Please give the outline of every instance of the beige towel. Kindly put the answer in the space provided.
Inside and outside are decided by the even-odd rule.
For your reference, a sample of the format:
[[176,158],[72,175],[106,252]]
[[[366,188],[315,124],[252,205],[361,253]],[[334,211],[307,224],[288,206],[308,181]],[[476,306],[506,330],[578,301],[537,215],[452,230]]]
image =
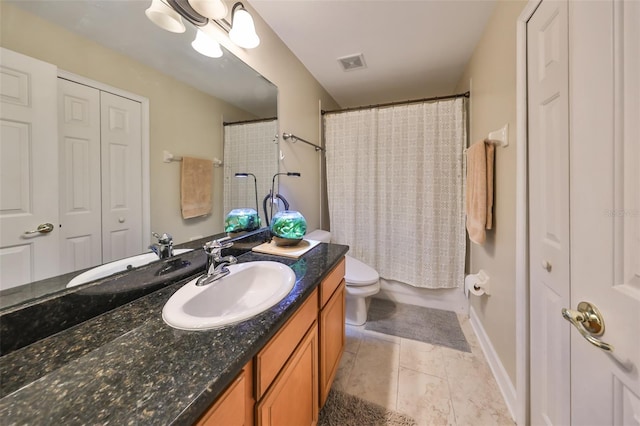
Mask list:
[[492,229],[493,188],[494,160],[494,145],[481,140],[467,149],[467,162],[466,211],[467,219],[466,224],[470,240],[475,243],[480,245],[484,244],[486,237],[485,229]]
[[181,204],[182,218],[187,219],[210,214],[212,210],[212,184],[213,162],[210,160],[187,157],[183,157],[181,171]]

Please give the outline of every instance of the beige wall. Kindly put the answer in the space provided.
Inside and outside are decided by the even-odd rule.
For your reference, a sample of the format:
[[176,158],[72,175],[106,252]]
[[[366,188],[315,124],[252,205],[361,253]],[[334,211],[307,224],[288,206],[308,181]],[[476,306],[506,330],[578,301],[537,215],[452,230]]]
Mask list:
[[[151,229],[157,232],[171,232],[176,241],[186,241],[191,238],[222,232],[225,212],[222,211],[223,168],[214,168],[214,212],[208,218],[183,220],[180,213],[179,163],[166,164],[162,160],[162,150],[168,150],[175,154],[209,158],[223,158],[222,120],[231,121],[252,118],[247,113],[115,52],[44,21],[4,2],[1,15],[2,30],[0,41],[2,46],[56,65],[61,69],[147,97],[150,102],[150,145],[149,154],[151,177]],[[262,40],[260,47],[251,51],[239,49],[229,43],[226,35],[221,35],[221,41],[239,57],[278,86],[278,109],[280,130],[295,134],[315,143],[319,143],[320,129],[319,101],[323,102],[329,109],[337,106],[333,100],[263,21],[255,13],[257,30]],[[291,203],[291,208],[301,211],[307,219],[310,228],[320,227],[320,155],[307,145],[281,142],[284,159],[280,164],[281,171],[300,171],[303,178],[282,178],[282,192]]]
[[482,268],[491,276],[491,296],[471,297],[471,306],[477,314],[512,382],[515,386],[516,370],[515,326],[515,247],[516,117],[516,21],[527,1],[499,1],[490,20],[458,85],[456,92],[471,90],[470,105],[470,143],[485,137],[490,132],[509,123],[509,147],[496,149],[495,176],[494,229],[487,232],[487,242],[482,246],[471,243],[469,272],[475,273]]

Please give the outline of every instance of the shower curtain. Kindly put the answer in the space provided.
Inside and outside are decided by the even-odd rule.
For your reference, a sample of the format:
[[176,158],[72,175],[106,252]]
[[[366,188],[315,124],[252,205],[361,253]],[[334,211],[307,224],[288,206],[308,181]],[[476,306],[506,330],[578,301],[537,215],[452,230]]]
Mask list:
[[350,245],[350,255],[376,268],[382,278],[398,281],[417,287],[430,288],[452,288],[463,284],[465,255],[464,196],[464,148],[466,144],[466,107],[464,98],[452,100],[325,114],[324,121],[327,173],[327,187],[332,238],[337,243]]

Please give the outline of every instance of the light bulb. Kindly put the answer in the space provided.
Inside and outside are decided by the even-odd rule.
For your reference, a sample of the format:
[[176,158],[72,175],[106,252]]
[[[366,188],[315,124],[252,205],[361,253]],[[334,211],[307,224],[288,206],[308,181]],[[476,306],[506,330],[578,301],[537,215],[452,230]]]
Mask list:
[[151,6],[145,10],[145,15],[155,24],[161,28],[174,33],[181,33],[185,32],[185,27],[179,14],[162,0],[152,0]]
[[229,33],[230,39],[238,46],[249,49],[259,46],[260,40],[255,30],[254,22],[249,12],[243,9],[238,9],[234,11],[232,22],[232,27]]
[[219,44],[209,36],[202,31],[198,30],[195,38],[191,45],[198,52],[203,55],[213,58],[217,58],[222,57],[223,53]]
[[195,11],[204,16],[212,19],[219,20],[226,18],[228,10],[226,6],[223,1],[219,0],[189,0],[189,4],[192,6]]

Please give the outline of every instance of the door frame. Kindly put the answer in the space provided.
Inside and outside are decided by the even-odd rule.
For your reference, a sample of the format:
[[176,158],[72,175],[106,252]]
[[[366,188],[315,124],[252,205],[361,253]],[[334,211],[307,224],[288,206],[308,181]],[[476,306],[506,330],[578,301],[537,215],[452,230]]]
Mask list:
[[60,78],[84,85],[141,103],[141,109],[142,167],[142,246],[145,247],[150,243],[151,239],[150,206],[150,165],[149,161],[150,133],[149,99],[122,89],[81,76],[64,70],[58,69],[58,78]]
[[521,425],[528,424],[530,419],[530,338],[529,303],[530,299],[529,272],[528,199],[528,180],[527,176],[528,164],[528,141],[527,130],[528,120],[527,97],[527,24],[543,0],[529,0],[516,22],[516,152],[516,223],[515,268],[516,292],[515,296],[516,328],[516,424]]

